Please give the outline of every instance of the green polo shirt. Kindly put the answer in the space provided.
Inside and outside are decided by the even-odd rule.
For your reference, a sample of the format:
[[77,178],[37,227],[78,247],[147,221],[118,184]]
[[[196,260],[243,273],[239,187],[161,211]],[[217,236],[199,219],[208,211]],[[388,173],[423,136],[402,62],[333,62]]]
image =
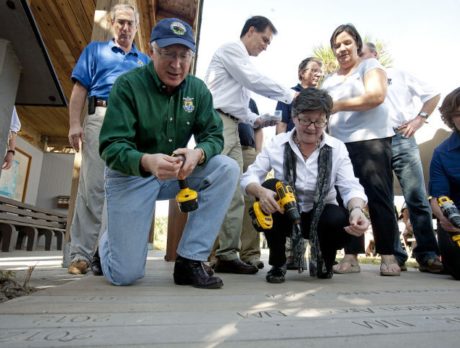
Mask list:
[[143,170],[140,163],[142,155],[146,153],[152,154],[159,153],[170,155],[175,149],[185,147],[193,134],[197,147],[204,150],[206,157],[206,161],[223,150],[223,126],[220,117],[213,107],[213,102],[211,94],[203,81],[193,76],[188,76],[181,85],[172,95],[166,93],[164,84],[160,81],[153,67],[153,62],[147,65],[133,70],[119,77],[116,81],[110,93],[107,110],[100,134],[100,143],[99,152],[108,167],[129,175],[148,176],[152,174]]

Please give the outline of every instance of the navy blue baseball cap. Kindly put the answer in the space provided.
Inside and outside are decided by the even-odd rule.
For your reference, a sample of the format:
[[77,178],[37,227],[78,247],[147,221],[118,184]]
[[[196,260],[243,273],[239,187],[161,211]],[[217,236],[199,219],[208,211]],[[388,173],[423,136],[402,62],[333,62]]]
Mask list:
[[158,22],[157,25],[153,28],[150,39],[150,42],[154,42],[161,48],[172,45],[176,44],[180,44],[190,48],[194,53],[196,50],[195,42],[192,27],[187,23],[179,19],[175,18],[167,18]]

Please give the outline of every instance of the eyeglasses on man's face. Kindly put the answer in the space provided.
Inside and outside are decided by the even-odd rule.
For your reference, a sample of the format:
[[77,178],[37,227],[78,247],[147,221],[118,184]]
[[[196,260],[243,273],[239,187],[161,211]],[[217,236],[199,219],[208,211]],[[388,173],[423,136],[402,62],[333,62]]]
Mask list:
[[318,74],[320,75],[324,74],[323,73],[321,69],[310,68],[306,68],[302,70],[304,71],[302,72],[309,71],[314,75]]
[[189,63],[195,54],[190,50],[181,52],[171,51],[170,51],[166,49],[161,49],[155,48],[155,51],[164,59],[168,61],[176,61],[177,58],[181,63]]

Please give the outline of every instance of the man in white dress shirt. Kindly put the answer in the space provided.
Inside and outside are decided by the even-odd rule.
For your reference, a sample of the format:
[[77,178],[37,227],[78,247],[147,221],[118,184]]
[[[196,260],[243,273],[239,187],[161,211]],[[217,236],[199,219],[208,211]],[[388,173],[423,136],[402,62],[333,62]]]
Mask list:
[[[388,87],[387,96],[391,119],[396,134],[392,140],[392,166],[400,184],[406,203],[417,244],[413,251],[413,255],[419,264],[419,271],[434,273],[441,273],[443,269],[442,263],[439,257],[439,250],[433,229],[432,214],[425,187],[422,164],[417,143],[414,134],[426,123],[429,116],[433,112],[440,100],[440,93],[428,84],[401,70],[387,67]],[[407,258],[407,253],[402,249],[398,232],[395,244],[395,255],[402,269],[406,269],[404,264]],[[379,58],[375,44],[368,42],[363,47],[362,58]],[[418,109],[414,99],[422,105]]]
[[[291,103],[296,92],[279,84],[257,71],[250,58],[257,56],[268,47],[277,31],[269,19],[261,16],[254,16],[247,20],[242,30],[239,41],[225,44],[216,50],[207,71],[205,80],[213,96],[214,106],[221,116],[224,126],[224,149],[222,153],[236,160],[242,169],[243,165],[242,152],[238,132],[238,122],[250,123],[255,129],[275,124],[250,111],[249,107],[250,91],[272,99],[286,103]],[[243,196],[238,185],[216,242],[217,247],[215,268],[216,272],[247,274],[253,274],[259,271],[257,267],[245,263],[240,260],[238,255],[244,208]]]

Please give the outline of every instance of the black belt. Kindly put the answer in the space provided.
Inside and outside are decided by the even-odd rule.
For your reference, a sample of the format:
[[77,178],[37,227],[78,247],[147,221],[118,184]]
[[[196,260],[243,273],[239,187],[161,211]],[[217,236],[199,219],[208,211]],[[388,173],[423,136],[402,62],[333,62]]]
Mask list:
[[95,112],[95,108],[98,107],[107,107],[108,103],[108,101],[107,100],[98,98],[94,96],[92,96],[88,98],[88,114],[94,114]]
[[236,117],[225,112],[220,109],[216,109],[219,113],[224,115],[228,117],[232,120],[236,122],[238,122],[241,120]]
[[101,107],[107,107],[108,103],[108,101],[106,100],[100,99],[96,99],[95,101],[95,105]]

